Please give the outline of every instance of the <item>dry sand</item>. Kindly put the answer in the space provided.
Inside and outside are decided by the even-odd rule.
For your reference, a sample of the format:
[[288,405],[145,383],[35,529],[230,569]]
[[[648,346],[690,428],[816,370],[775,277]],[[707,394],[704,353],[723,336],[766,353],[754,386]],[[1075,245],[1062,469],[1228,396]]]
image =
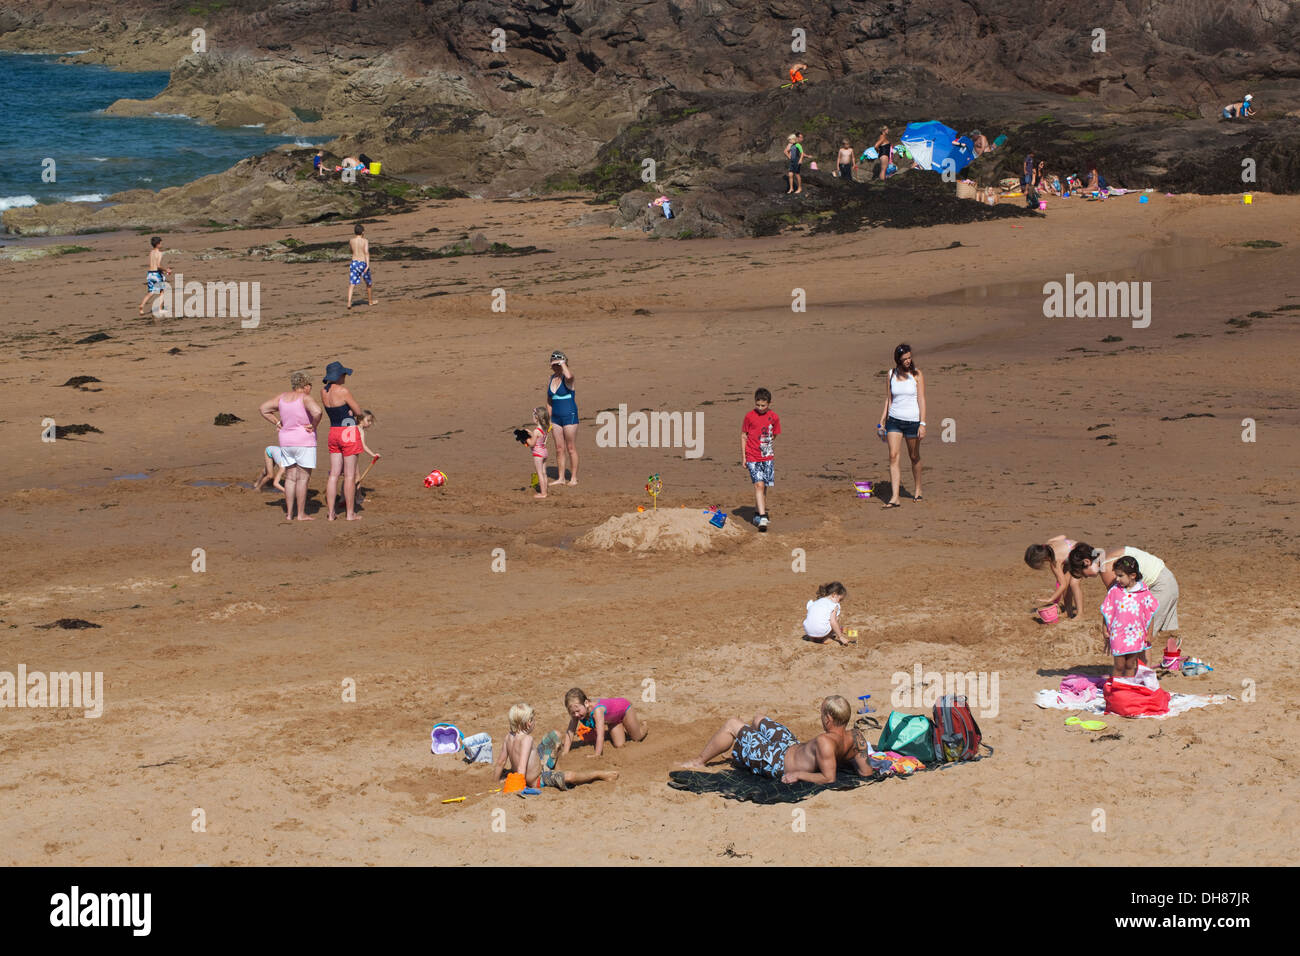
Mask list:
[[[347,242],[350,225],[175,235],[169,264],[190,279],[261,281],[262,325],[244,330],[235,319],[137,319],[148,237],[117,235],[76,239],[93,251],[0,266],[5,292],[0,669],[103,671],[108,701],[99,720],[62,710],[0,710],[0,861],[19,864],[799,863],[1184,865],[1293,862],[1297,677],[1297,390],[1300,198],[1259,195],[1249,208],[1228,197],[1054,203],[1043,221],[741,241],[657,242],[585,222],[580,200],[446,202],[368,226],[371,242],[438,245],[466,232],[551,253],[376,264],[377,306],[343,312],[345,266],[254,261],[242,251],[284,237]],[[728,716],[766,710],[809,735],[823,694],[889,696],[892,674],[924,669],[998,672],[999,712],[981,721],[997,756],[976,764],[806,801],[806,832],[793,831],[791,808],[744,805],[669,790],[665,775]],[[1168,679],[1168,689],[1256,696],[1163,721],[1108,719],[1117,740],[1076,733],[1031,699],[1071,670],[1105,667],[1095,624],[1101,585],[1087,581],[1083,618],[1043,628],[1026,612],[1049,588],[1020,560],[1025,546],[1061,531],[1081,540],[1133,543],[1161,555],[1180,578],[1184,647],[1217,667],[1208,677]],[[364,521],[285,525],[276,494],[246,489],[274,432],[255,412],[300,367],[316,377],[335,358],[354,368],[353,392],[380,417],[368,440],[385,455],[365,484]],[[594,695],[632,697],[651,723],[648,739],[594,761],[576,751],[565,766],[619,768],[620,781],[530,798],[439,800],[489,789],[486,771],[428,754],[428,729],[441,719],[500,738],[511,703],[531,701],[543,728],[563,725],[562,694],[575,683]],[[771,388],[782,422],[768,535],[730,519],[726,548],[612,549],[619,516],[635,514],[647,473],[664,475],[660,511],[754,505],[738,456],[739,425],[756,385]],[[908,340],[929,380],[925,500],[888,512],[854,497],[850,479],[888,480],[875,430],[892,346]],[[526,485],[532,461],[510,435],[541,399],[550,349],[566,349],[577,376],[582,482],[538,503]],[[1152,281],[1153,321],[1043,318],[1041,284],[1070,272]],[[704,457],[669,449],[596,448],[594,413],[619,406],[704,412]],[[862,633],[851,649],[799,641],[804,602],[827,579],[847,584],[846,621]],[[102,432],[42,443],[42,418]],[[36,629],[58,618],[87,618],[100,629]],[[435,466],[450,478],[441,490],[420,483]],[[85,390],[58,386],[77,374],[100,378]],[[1242,249],[1253,238],[1285,241],[1279,250]],[[1258,442],[1240,440],[1245,417],[1258,422]],[[807,312],[791,312],[792,289],[806,290]],[[495,288],[507,290],[507,312],[490,311]],[[112,337],[91,346],[71,343],[98,330]],[[243,424],[214,427],[219,412],[237,413]],[[505,809],[506,833],[491,830],[494,808]],[[943,419],[954,420],[956,442],[940,441]]]

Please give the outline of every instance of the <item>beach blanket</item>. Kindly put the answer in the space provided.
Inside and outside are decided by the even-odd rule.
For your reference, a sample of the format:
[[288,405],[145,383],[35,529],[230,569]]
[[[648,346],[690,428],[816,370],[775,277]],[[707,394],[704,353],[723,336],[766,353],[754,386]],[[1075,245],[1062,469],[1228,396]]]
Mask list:
[[668,785],[674,789],[700,794],[715,793],[727,799],[766,805],[785,803],[797,803],[826,790],[852,790],[877,780],[841,770],[832,784],[814,784],[802,781],[792,784],[783,784],[778,780],[731,768],[717,772],[689,771],[670,771]]
[[[1037,692],[1034,703],[1042,709],[1076,710],[1098,715],[1105,714],[1105,698],[1101,694],[1085,700],[1069,693],[1057,690],[1045,689]],[[1170,698],[1168,714],[1158,715],[1135,715],[1142,718],[1164,719],[1193,709],[1200,708],[1213,704],[1221,704],[1229,700],[1237,700],[1231,695],[1194,695],[1173,693]]]

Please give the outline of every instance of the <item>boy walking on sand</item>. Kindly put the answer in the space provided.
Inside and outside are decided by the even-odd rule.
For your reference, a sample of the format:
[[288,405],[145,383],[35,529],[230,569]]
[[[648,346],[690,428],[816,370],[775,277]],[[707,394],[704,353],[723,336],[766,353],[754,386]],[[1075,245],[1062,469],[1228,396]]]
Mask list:
[[[146,274],[147,292],[138,309],[139,316],[144,317],[146,307],[155,296],[163,296],[165,290],[167,278],[172,274],[172,270],[163,266],[162,261],[164,251],[162,247],[163,241],[161,237],[155,236],[151,238],[151,250],[149,258],[149,268]],[[164,308],[159,311],[159,317],[170,317],[166,311],[164,299],[163,304]]]
[[771,392],[764,388],[758,388],[754,396],[754,408],[746,414],[742,427],[742,463],[747,470],[754,486],[757,512],[753,521],[761,532],[766,532],[769,524],[766,503],[767,489],[774,485],[774,468],[773,439],[782,432],[779,417],[770,407],[772,399]]
[[354,228],[355,236],[350,240],[351,258],[349,269],[349,283],[347,297],[347,309],[351,309],[354,289],[364,279],[366,286],[367,304],[373,307],[372,276],[370,266],[370,254],[368,242],[364,235],[364,225],[358,224]]

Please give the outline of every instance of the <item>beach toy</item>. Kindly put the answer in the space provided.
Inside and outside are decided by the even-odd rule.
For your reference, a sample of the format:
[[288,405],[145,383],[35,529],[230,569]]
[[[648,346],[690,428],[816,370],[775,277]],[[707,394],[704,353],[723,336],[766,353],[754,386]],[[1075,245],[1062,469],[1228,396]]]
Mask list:
[[369,173],[373,175],[379,175],[381,170],[381,163],[372,161],[369,165]]
[[1072,716],[1065,719],[1065,724],[1069,726],[1078,726],[1087,731],[1098,731],[1106,729],[1107,726],[1105,722],[1098,720],[1086,720],[1082,719],[1077,716]]
[[1038,209],[1041,211],[1045,211],[1047,208],[1047,202],[1044,200],[1040,200],[1038,204]]
[[462,746],[462,736],[459,730],[453,724],[439,723],[432,728],[431,735],[431,753],[436,755],[453,754],[459,752]]
[[537,795],[543,792],[539,789],[526,787],[519,792],[523,795]]
[[853,484],[857,498],[862,499],[871,497],[873,490],[873,482],[869,481],[854,481]]
[[427,488],[444,486],[446,479],[445,474],[440,471],[435,469],[429,473],[424,480],[424,486]]
[[1253,194],[1244,194],[1242,198],[1242,203],[1246,205],[1251,205],[1253,201]]
[[[871,707],[867,702],[871,697],[870,693],[865,695],[860,695],[857,699],[861,702],[861,706],[857,712],[859,714],[869,714],[875,712],[875,708]],[[856,636],[856,630],[848,632],[850,636]]]
[[659,473],[657,473],[648,477],[645,487],[648,494],[652,497],[653,505],[653,510],[657,510],[657,496],[661,493],[662,483]]
[[643,513],[645,510],[644,506],[638,505],[636,509],[638,513]]
[[1145,195],[1141,195],[1138,200],[1139,204],[1145,204],[1149,203],[1149,197]]
[[520,792],[526,789],[526,779],[522,773],[509,773],[501,792],[507,794]]
[[357,485],[359,486],[379,459],[378,455],[372,457],[372,461],[357,479]]
[[708,523],[718,528],[724,528],[727,514],[720,506],[715,505],[709,510],[703,513],[710,516]]
[[1199,659],[1194,657],[1184,659],[1181,664],[1180,671],[1185,676],[1199,676],[1214,670],[1211,666]]
[[466,801],[469,796],[479,796],[501,792],[501,788],[496,788],[491,790],[469,795],[445,799],[440,802],[444,804],[458,803]]
[[1038,609],[1038,614],[1041,621],[1046,624],[1055,623],[1059,618],[1059,608],[1055,603]]

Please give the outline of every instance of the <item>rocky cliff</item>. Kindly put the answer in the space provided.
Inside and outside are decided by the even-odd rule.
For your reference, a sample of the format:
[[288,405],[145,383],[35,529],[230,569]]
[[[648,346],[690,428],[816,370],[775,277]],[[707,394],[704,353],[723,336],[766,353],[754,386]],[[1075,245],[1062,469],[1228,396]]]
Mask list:
[[[1220,191],[1238,187],[1243,147],[1256,152],[1258,188],[1288,191],[1300,187],[1296,147],[1300,101],[1300,5],[1283,0],[1099,0],[1090,6],[1047,0],[494,0],[223,0],[151,3],[134,0],[0,0],[0,49],[92,49],[81,57],[126,67],[171,67],[171,83],[155,101],[115,103],[114,111],[181,112],[219,123],[266,122],[268,130],[336,136],[335,152],[361,150],[383,159],[386,172],[492,194],[596,182],[630,181],[643,158],[656,158],[669,181],[698,186],[721,166],[776,160],[783,133],[802,127],[812,156],[825,156],[842,135],[860,142],[883,124],[937,118],[959,128],[1018,132],[1010,145],[1057,151],[1065,162],[1094,158],[1146,185]],[[1261,115],[1247,125],[1219,122],[1218,110],[1253,91]],[[789,63],[809,63],[807,88],[781,89]],[[203,30],[204,51],[192,51],[195,29]]]

